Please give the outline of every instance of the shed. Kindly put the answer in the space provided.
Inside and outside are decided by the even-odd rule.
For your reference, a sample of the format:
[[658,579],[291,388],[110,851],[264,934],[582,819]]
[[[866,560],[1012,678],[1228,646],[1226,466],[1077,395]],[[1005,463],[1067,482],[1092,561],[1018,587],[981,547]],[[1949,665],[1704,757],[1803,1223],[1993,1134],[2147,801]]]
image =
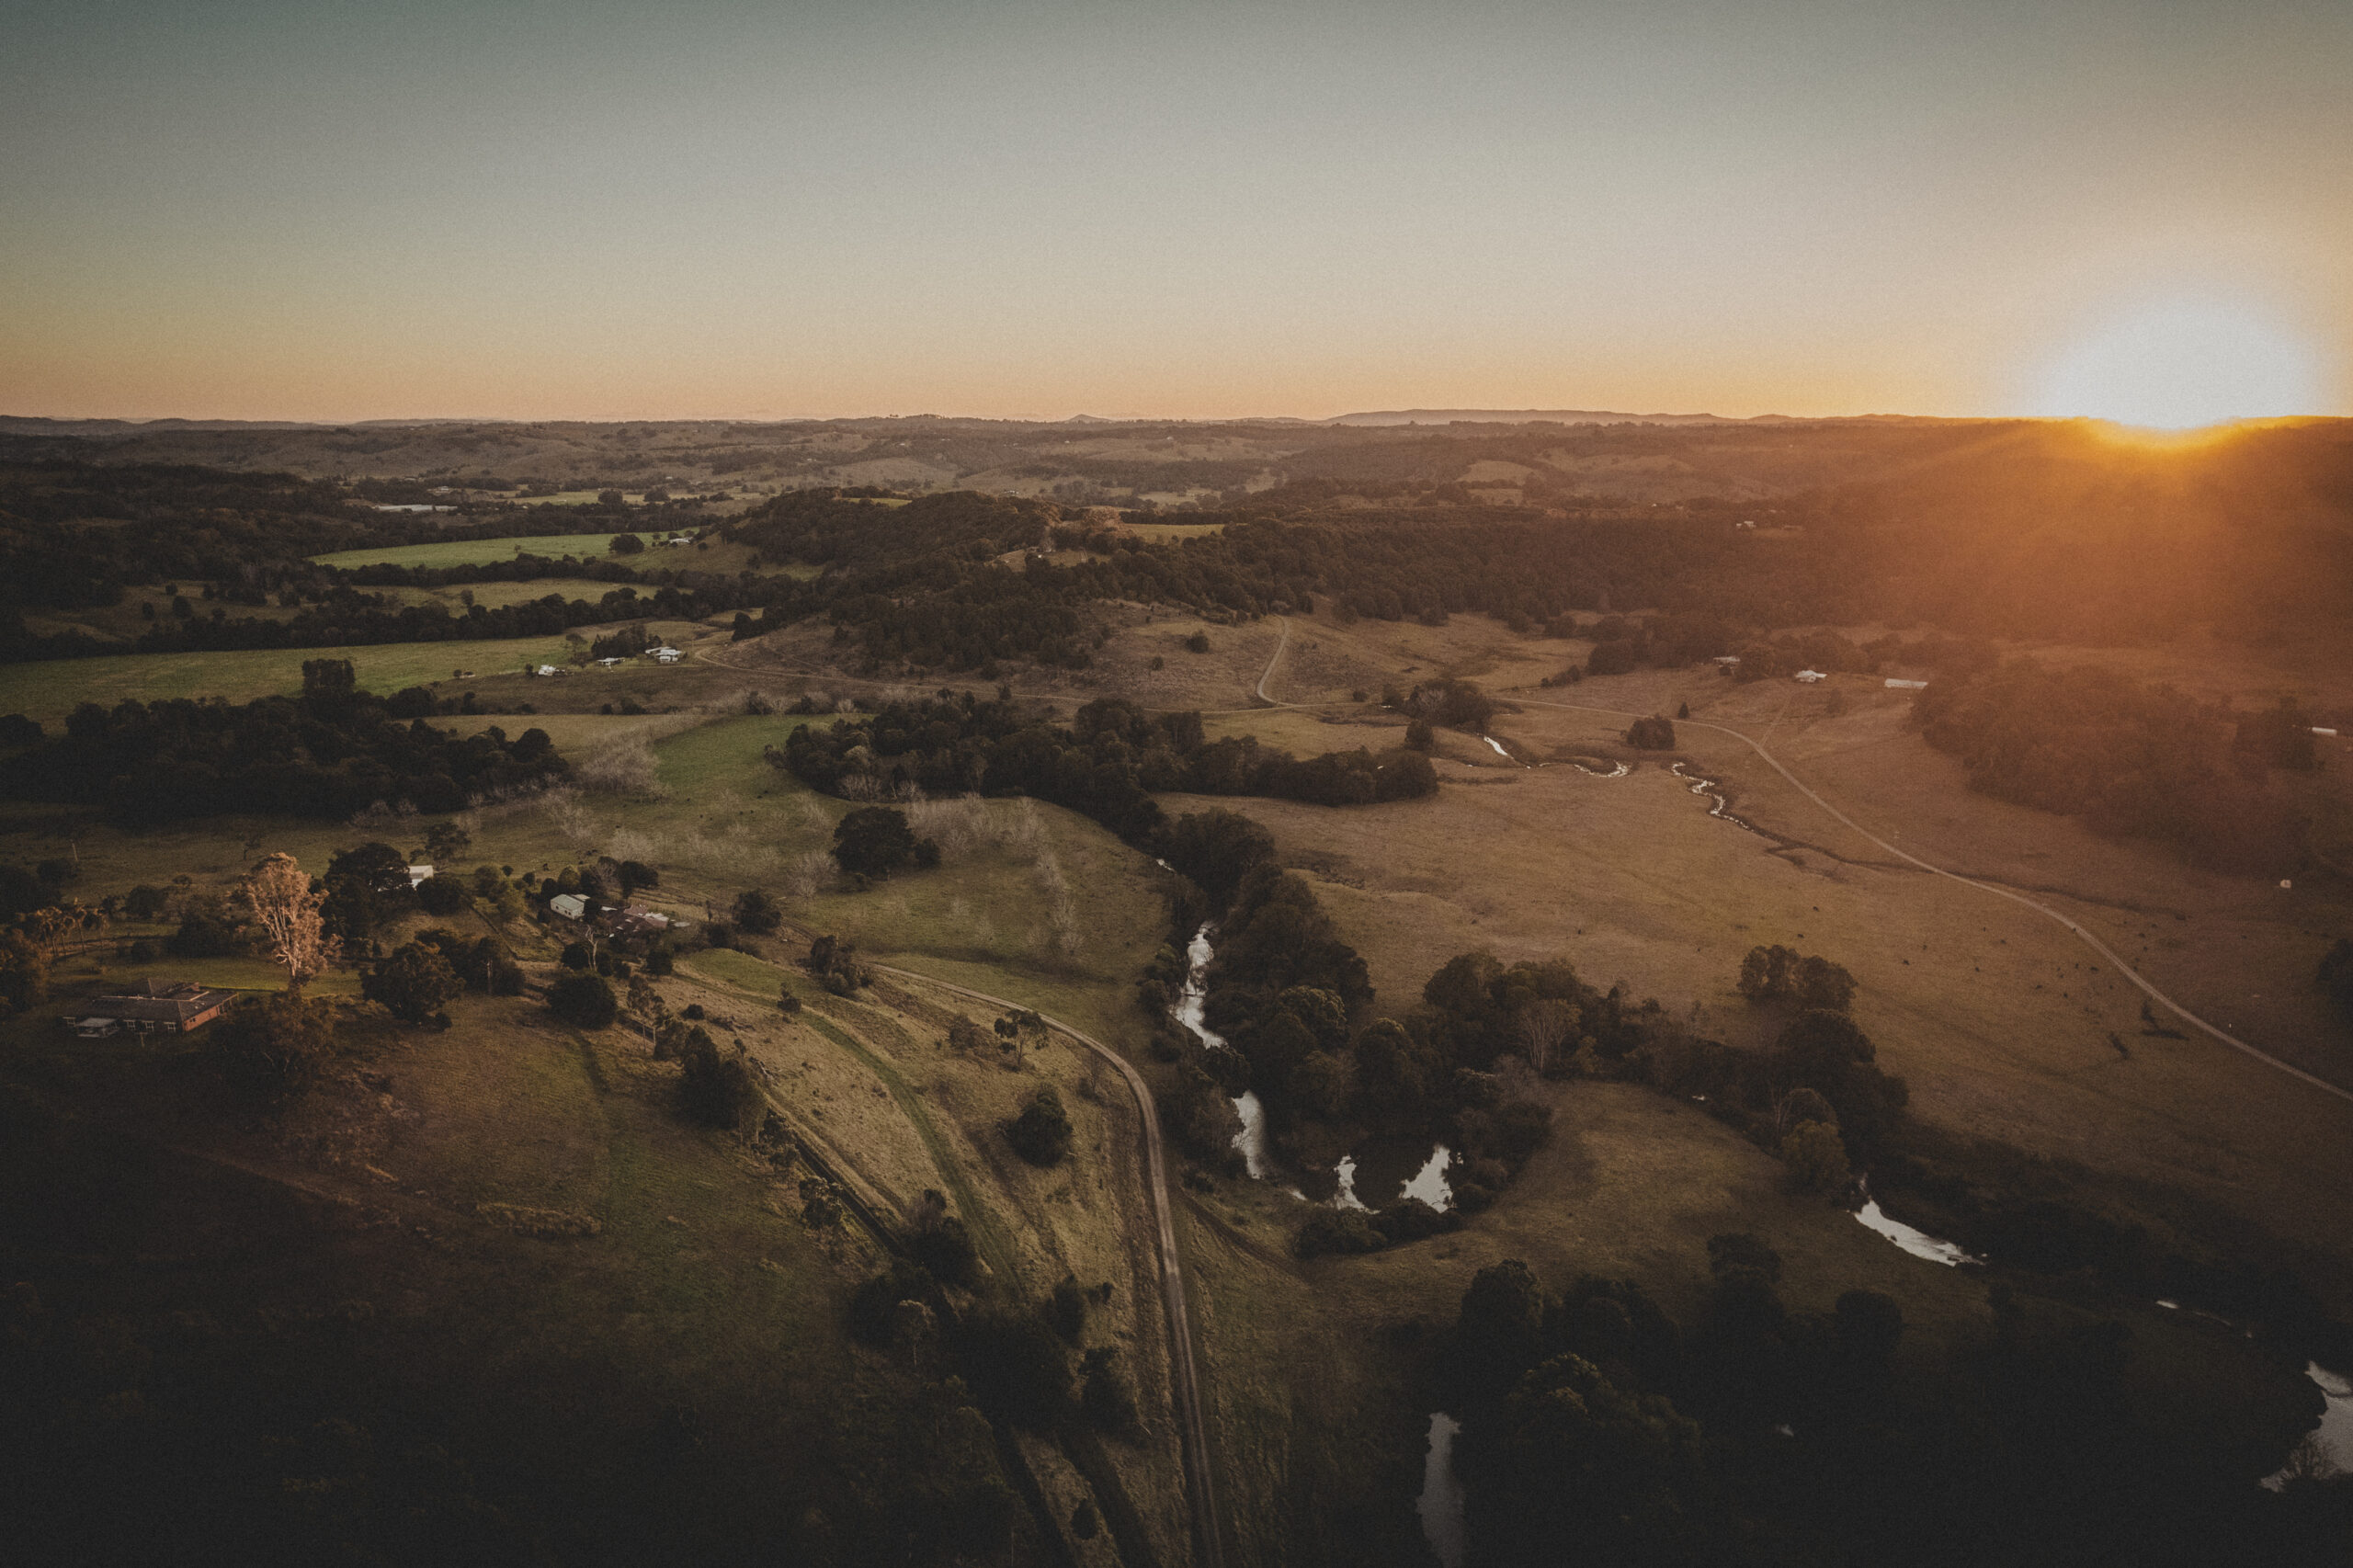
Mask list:
[[1812,684],[1818,683],[1828,678],[1825,673],[1805,668],[1796,673],[1793,678],[1802,683]]
[[1927,681],[1889,677],[1884,680],[1884,685],[1887,688],[1901,689],[1924,689],[1929,685]]
[[664,644],[651,651],[653,656],[657,662],[665,665],[675,664],[682,658],[682,651]]
[[566,919],[576,921],[585,920],[588,913],[588,902],[584,895],[577,894],[560,894],[550,901],[549,906],[553,913]]
[[436,868],[431,864],[413,865],[405,867],[411,890],[417,888],[425,881],[432,879],[436,873]]

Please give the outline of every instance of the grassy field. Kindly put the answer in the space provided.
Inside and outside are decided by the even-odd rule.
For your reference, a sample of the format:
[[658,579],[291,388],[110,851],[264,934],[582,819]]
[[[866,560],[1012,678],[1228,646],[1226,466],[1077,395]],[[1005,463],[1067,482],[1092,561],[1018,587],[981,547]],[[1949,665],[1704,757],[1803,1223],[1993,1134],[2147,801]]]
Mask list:
[[369,548],[324,553],[309,558],[318,563],[343,569],[381,563],[426,568],[481,564],[510,560],[522,553],[555,558],[605,559],[610,555],[609,541],[620,532],[631,532],[650,545],[646,552],[626,559],[633,564],[652,564],[665,556],[662,547],[651,546],[652,532],[632,529],[591,533],[562,533],[487,540],[454,540],[407,546]]
[[567,646],[560,636],[535,638],[192,653],[132,654],[0,665],[0,712],[21,712],[48,722],[61,718],[84,700],[108,706],[128,699],[148,700],[219,696],[236,701],[301,690],[301,665],[308,659],[349,659],[361,687],[380,694],[448,678],[457,667],[489,673],[516,670],[525,664],[564,661]]

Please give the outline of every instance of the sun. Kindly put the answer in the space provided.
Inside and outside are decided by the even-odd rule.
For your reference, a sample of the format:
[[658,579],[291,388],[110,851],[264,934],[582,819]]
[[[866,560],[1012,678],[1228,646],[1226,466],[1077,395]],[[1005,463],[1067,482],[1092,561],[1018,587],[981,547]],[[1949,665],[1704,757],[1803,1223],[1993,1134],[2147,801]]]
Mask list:
[[2265,312],[2234,300],[2179,298],[2149,301],[2113,314],[2061,350],[2044,366],[2028,412],[2050,417],[2092,417],[2122,426],[2165,430],[2193,429],[2235,420],[2318,414],[2324,400],[2319,357],[2313,347]]

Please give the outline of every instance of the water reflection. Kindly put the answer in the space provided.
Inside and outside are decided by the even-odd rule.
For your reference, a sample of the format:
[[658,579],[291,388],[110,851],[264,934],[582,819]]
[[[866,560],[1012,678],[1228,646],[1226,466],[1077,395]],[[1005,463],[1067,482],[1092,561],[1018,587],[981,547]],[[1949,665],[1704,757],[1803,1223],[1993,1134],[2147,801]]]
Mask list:
[[1440,1411],[1430,1415],[1423,1486],[1416,1505],[1425,1539],[1443,1568],[1461,1568],[1465,1556],[1464,1497],[1451,1463],[1452,1447],[1461,1424]]

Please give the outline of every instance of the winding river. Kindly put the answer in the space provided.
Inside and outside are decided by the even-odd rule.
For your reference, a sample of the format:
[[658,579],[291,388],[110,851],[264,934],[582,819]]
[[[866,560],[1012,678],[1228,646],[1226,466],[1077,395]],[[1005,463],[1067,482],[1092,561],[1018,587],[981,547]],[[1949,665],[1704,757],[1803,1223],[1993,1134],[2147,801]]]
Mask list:
[[[1208,1028],[1205,1022],[1206,971],[1213,957],[1211,923],[1204,922],[1187,946],[1188,976],[1172,1012],[1176,1022],[1200,1039],[1205,1047],[1222,1047],[1227,1043],[1222,1037]],[[1266,1150],[1266,1131],[1263,1107],[1254,1091],[1245,1091],[1232,1101],[1243,1122],[1232,1144],[1242,1153],[1249,1176],[1263,1180],[1273,1173]]]

